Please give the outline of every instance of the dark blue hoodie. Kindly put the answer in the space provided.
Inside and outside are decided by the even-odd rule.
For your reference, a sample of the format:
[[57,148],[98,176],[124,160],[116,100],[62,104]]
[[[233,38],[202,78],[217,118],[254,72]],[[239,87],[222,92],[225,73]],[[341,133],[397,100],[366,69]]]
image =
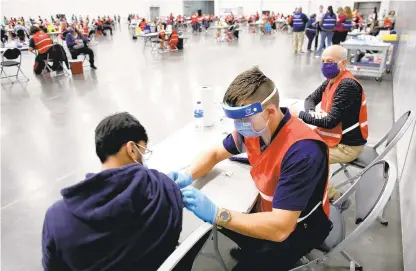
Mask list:
[[173,251],[177,245],[182,226],[182,198],[178,186],[166,175],[155,170],[149,170],[138,164],[132,164],[119,168],[106,170],[96,174],[87,174],[85,180],[73,186],[66,188],[61,191],[63,198],[51,206],[46,213],[43,229],[42,247],[43,251],[43,266],[45,270],[59,271],[74,270],[90,271],[95,270],[120,270],[124,271],[133,270],[156,270]]

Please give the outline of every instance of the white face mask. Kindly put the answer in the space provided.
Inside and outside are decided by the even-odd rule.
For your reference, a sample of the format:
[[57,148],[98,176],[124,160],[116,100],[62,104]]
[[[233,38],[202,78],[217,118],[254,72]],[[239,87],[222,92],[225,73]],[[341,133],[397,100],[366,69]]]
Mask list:
[[[143,146],[136,144],[135,143],[135,147],[137,151],[141,154],[141,163],[138,162],[137,160],[133,159],[137,164],[140,164],[145,167],[146,168],[148,168],[147,165],[146,161],[149,160],[152,153],[152,151]],[[141,147],[145,149],[145,153],[142,153],[139,148],[140,147]]]

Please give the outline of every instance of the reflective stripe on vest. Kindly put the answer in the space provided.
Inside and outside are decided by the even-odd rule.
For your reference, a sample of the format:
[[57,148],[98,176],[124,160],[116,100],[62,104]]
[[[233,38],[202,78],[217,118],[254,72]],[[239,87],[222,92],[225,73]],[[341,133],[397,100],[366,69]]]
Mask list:
[[293,17],[293,27],[296,31],[297,30],[301,29],[305,27],[305,24],[302,18],[302,14],[295,14]]
[[51,38],[46,38],[44,39],[43,39],[39,41],[36,43],[35,44],[36,46],[45,41],[47,41]]
[[45,49],[53,46],[51,43],[50,45],[46,45],[38,49],[39,52],[41,52]]
[[336,21],[335,14],[333,18],[328,15],[330,14],[326,14],[324,18],[322,26],[324,28],[322,29],[331,30],[335,27]]
[[318,129],[317,132],[319,134],[326,136],[334,137],[335,138],[339,138],[340,140],[341,136],[341,135],[334,133],[332,133],[324,131]]
[[[306,215],[297,219],[297,223],[299,223],[305,220],[306,219],[317,210],[320,205],[326,202],[328,198],[328,193],[326,189],[325,192],[325,193],[322,201],[319,201],[310,212]],[[261,195],[262,199],[266,200],[267,201],[272,202],[273,198],[273,196],[270,196],[266,195],[259,190],[259,194]]]
[[352,22],[351,20],[347,19],[344,21],[343,28],[343,29],[348,30],[349,30],[353,27]]
[[272,202],[273,198],[273,196],[269,196],[263,193],[259,190],[258,189],[259,193],[263,199],[268,201],[271,202]]

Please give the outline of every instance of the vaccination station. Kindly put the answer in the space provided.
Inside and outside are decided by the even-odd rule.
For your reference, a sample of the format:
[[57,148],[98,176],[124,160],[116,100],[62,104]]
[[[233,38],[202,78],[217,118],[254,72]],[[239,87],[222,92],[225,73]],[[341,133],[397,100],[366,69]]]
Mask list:
[[1,271],[359,271],[416,271],[416,1],[372,0],[108,0],[72,0],[68,2],[1,0]]

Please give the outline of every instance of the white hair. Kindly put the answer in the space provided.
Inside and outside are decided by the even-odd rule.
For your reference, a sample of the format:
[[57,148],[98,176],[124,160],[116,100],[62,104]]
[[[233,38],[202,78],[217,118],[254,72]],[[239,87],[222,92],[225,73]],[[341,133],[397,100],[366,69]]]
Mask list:
[[332,56],[337,58],[340,60],[346,60],[347,58],[347,50],[343,47],[339,45],[332,45],[328,47],[324,50],[324,53],[329,53],[327,52],[331,51]]
[[346,60],[347,58],[347,48],[346,50],[343,46],[342,49],[340,51],[339,58],[342,60]]

